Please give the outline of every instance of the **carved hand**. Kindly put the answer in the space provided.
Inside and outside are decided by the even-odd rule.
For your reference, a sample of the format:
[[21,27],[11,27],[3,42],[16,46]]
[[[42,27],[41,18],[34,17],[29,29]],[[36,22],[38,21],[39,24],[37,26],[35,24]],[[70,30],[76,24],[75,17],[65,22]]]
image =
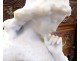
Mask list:
[[64,55],[62,51],[62,38],[57,36],[53,36],[55,35],[48,37],[50,38],[44,37],[45,44],[48,49],[55,59],[55,61],[68,61],[68,58],[65,56]]
[[57,36],[51,35],[53,36],[51,36],[48,38],[44,37],[46,38],[44,38],[45,44],[49,50],[52,54],[57,53],[55,54],[63,52],[62,51],[62,38]]

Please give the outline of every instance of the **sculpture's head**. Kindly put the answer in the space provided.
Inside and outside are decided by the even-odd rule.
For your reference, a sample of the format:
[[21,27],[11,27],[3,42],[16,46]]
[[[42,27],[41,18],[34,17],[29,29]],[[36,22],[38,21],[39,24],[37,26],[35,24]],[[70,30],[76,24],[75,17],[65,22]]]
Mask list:
[[[53,31],[57,31],[56,30],[59,25],[63,20],[65,17],[71,15],[71,7],[69,5],[69,0],[60,0],[62,1],[58,0],[46,0],[48,1],[42,0],[34,0],[34,2],[32,2],[32,0],[31,0],[29,1],[27,2],[29,3],[26,2],[25,6],[22,8],[14,12],[14,18],[12,19],[8,19],[8,20],[4,22],[4,28],[9,31],[9,30],[13,30],[14,28],[15,31],[19,30],[21,26],[24,26],[25,30],[26,29],[30,28],[35,30],[37,33],[45,35],[43,34],[47,34]],[[35,3],[37,4],[34,4]]]

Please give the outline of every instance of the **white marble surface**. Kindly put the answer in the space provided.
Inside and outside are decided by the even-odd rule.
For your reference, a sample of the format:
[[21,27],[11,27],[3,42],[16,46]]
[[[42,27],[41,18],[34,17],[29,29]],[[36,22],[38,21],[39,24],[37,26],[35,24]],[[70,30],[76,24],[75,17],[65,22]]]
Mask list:
[[62,51],[62,38],[57,36],[49,36],[50,33],[54,31],[56,31],[56,30],[58,26],[62,21],[65,17],[71,15],[71,8],[69,4],[69,0],[27,0],[24,7],[19,9],[15,11],[14,12],[14,18],[6,20],[3,24],[4,28],[4,52],[3,50],[4,61],[68,61],[67,57],[65,56],[64,55]]

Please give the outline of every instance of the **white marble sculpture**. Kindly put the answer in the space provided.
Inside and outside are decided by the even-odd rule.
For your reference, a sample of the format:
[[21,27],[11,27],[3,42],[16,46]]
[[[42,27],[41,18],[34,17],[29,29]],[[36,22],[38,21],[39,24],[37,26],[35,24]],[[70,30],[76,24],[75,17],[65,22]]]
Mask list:
[[62,51],[62,38],[57,36],[51,35],[49,35],[51,32],[56,31],[56,30],[58,26],[66,16],[70,16],[71,14],[71,8],[69,4],[69,0],[27,0],[25,5],[24,7],[19,9],[14,12],[14,18],[6,20],[3,25],[4,27],[4,31],[3,29],[4,33],[3,32],[4,36],[4,42],[3,59],[5,61],[68,61],[68,58],[65,56],[64,55]]

